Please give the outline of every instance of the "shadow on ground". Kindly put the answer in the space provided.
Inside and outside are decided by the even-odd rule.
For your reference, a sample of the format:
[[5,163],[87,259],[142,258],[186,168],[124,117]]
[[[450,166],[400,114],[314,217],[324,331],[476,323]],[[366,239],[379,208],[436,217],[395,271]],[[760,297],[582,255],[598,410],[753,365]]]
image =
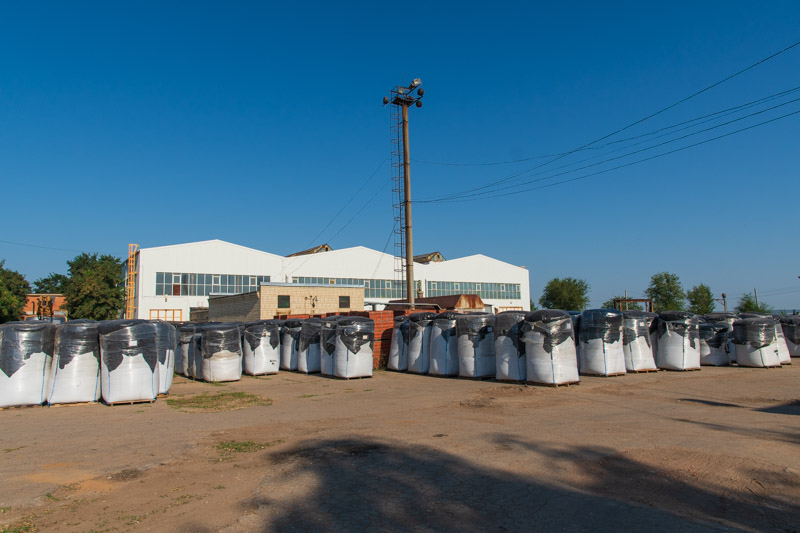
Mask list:
[[[532,531],[608,531],[689,532],[729,530],[739,528],[763,530],[790,530],[800,510],[796,505],[766,511],[759,505],[734,495],[723,496],[700,486],[673,479],[658,471],[600,448],[546,449],[497,434],[494,444],[517,453],[506,455],[515,461],[541,461],[557,468],[560,463],[591,462],[586,474],[589,478],[580,488],[548,483],[515,473],[513,465],[503,470],[487,468],[431,447],[396,445],[369,439],[307,441],[289,450],[269,454],[266,477],[255,499],[243,503],[243,510],[258,509],[257,522],[250,520],[247,530],[345,532],[390,531],[452,531],[475,532]],[[647,494],[662,495],[647,502],[632,497],[644,484],[648,486]],[[739,508],[732,518],[727,517],[732,505]],[[685,507],[697,512],[680,512]]]

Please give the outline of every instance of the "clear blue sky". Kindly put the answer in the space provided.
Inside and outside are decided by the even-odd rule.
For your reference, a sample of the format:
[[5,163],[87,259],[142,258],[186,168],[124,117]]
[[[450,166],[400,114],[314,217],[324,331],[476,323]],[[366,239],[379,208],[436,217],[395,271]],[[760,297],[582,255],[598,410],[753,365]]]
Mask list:
[[[35,248],[0,242],[0,257],[32,281],[51,272],[64,272],[73,249],[124,254],[129,241],[146,247],[217,238],[284,255],[326,241],[335,248],[362,245],[382,250],[393,226],[387,164],[318,239],[314,238],[389,154],[389,116],[381,101],[391,87],[421,77],[426,93],[423,109],[411,109],[411,155],[417,160],[458,163],[495,162],[570,151],[658,110],[800,40],[800,2],[770,2],[570,3],[470,2],[408,4],[405,14],[393,3],[197,2],[48,2],[5,4],[0,8],[0,176],[3,185],[2,240],[67,250]],[[733,298],[757,286],[762,299],[778,308],[800,308],[800,254],[796,239],[800,146],[800,114],[701,146],[571,183],[481,201],[414,205],[415,251],[439,250],[449,259],[480,252],[530,269],[533,299],[550,277],[575,276],[589,281],[593,306],[622,291],[641,296],[653,272],[674,271],[686,287],[703,282]],[[800,46],[609,140],[634,136],[800,86]],[[539,159],[513,164],[489,166],[448,166],[412,163],[412,198],[422,200],[480,186],[547,161]],[[798,102],[640,154],[646,157],[800,109]],[[596,156],[637,141],[577,153],[535,171],[542,172]],[[796,92],[746,113],[800,97]],[[581,176],[579,171],[533,185]],[[374,196],[348,227],[341,227]],[[525,174],[522,182],[549,176]]]

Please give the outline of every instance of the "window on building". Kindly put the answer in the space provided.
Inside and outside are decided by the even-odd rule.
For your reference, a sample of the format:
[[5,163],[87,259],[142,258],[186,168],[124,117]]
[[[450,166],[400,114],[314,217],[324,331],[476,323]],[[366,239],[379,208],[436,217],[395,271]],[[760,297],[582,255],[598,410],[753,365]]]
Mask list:
[[349,309],[350,307],[350,296],[339,296],[339,308],[342,309]]
[[286,309],[290,308],[290,296],[288,295],[278,295],[277,300],[277,307],[280,309]]

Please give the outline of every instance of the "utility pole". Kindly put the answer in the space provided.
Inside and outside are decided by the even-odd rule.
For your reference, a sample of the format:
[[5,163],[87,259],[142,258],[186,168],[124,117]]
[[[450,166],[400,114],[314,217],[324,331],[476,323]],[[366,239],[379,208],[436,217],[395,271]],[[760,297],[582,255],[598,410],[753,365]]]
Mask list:
[[755,304],[757,308],[759,306],[758,301],[757,289],[755,287],[754,290],[754,294]]
[[[425,92],[421,87],[421,80],[416,77],[408,87],[398,86],[391,91],[391,97],[384,97],[383,101],[384,105],[390,104],[402,108],[399,116],[402,141],[402,163],[398,162],[402,169],[402,196],[395,208],[403,210],[399,215],[396,211],[395,221],[400,221],[402,228],[396,228],[403,233],[405,260],[404,258],[407,303],[413,308],[416,296],[413,266],[413,244],[410,170],[409,130],[408,109],[413,105],[419,108],[423,106],[421,100]],[[400,176],[394,176],[395,180],[399,181]]]

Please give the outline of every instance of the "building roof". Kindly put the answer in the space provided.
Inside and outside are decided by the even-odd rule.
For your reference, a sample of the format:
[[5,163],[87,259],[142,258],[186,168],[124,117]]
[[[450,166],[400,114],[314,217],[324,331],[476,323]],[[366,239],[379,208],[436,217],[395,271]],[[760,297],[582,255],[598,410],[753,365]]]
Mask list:
[[445,261],[444,256],[438,251],[433,252],[414,256],[413,260],[417,263],[427,264],[431,262],[440,262]]
[[[486,307],[479,295],[472,294],[458,294],[454,295],[431,297],[415,298],[415,304],[428,304],[425,306],[435,306],[441,309],[447,309],[451,310],[460,309],[471,309],[482,310]],[[392,304],[408,303],[406,300],[392,300],[387,304],[387,309],[393,309]]]
[[332,251],[332,248],[326,243],[321,245],[320,245],[298,252],[287,255],[286,257],[293,257],[306,255]]

